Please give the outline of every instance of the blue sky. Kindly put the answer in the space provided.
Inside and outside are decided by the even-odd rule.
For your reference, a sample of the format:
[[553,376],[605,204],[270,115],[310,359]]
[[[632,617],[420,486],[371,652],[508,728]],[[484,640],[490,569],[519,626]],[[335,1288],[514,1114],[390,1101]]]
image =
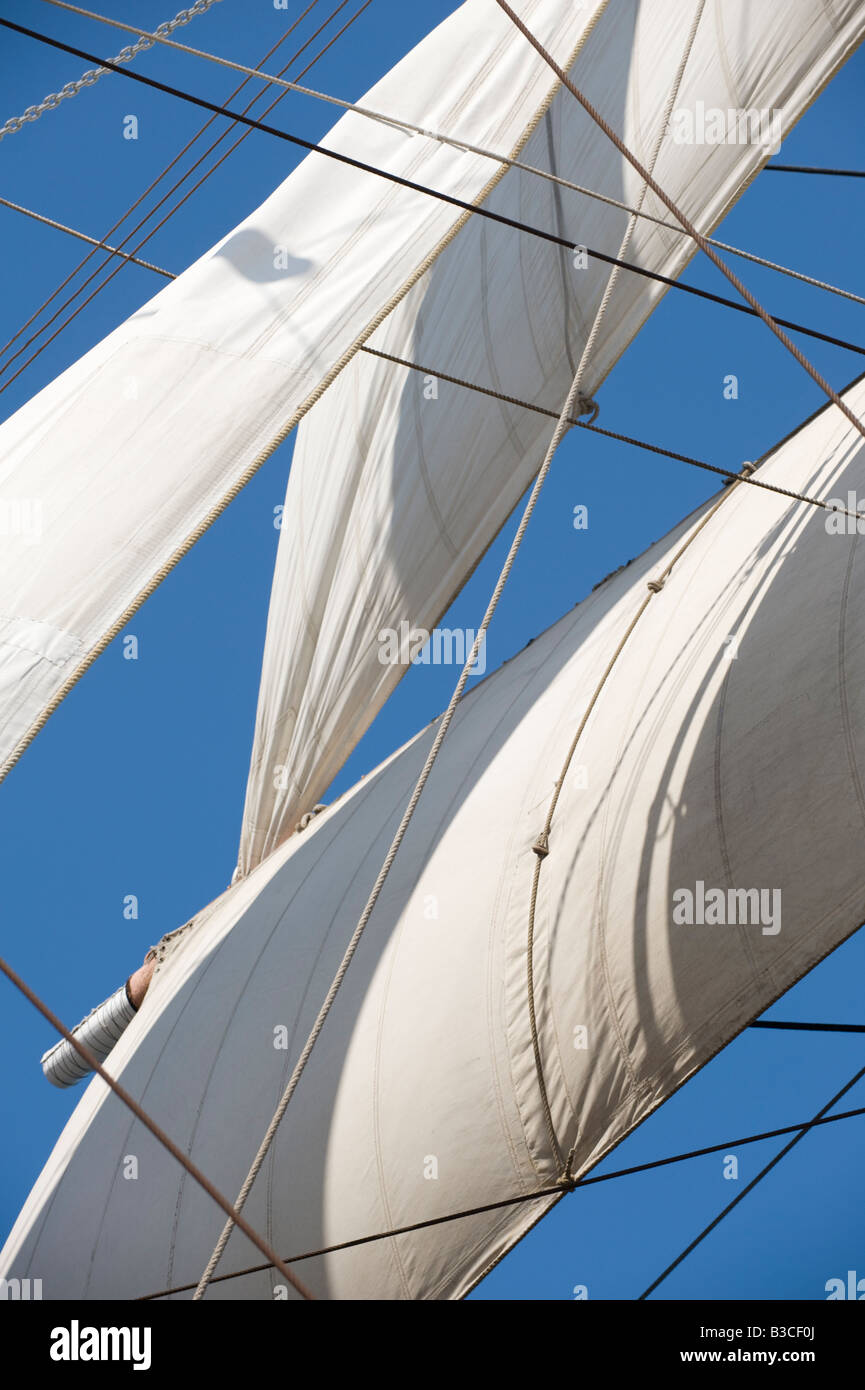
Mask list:
[[[139,639],[140,659],[127,662],[117,641],[68,698],[0,790],[3,953],[64,1019],[73,1023],[122,982],[149,945],[224,889],[235,863],[277,532],[272,511],[282,500],[292,451],[289,439],[141,611],[129,628]],[[599,392],[603,423],[730,468],[758,456],[823,402],[817,388],[760,323],[671,292]],[[487,642],[488,670],[512,655],[618,565],[633,557],[717,487],[710,475],[573,431],[560,450]],[[656,1298],[820,1299],[827,1279],[865,1268],[865,1210],[860,1199],[865,1117],[810,1134],[662,1286]],[[594,1298],[634,1298],[784,1143],[776,1139],[738,1150],[740,1183],[724,1181],[720,1155],[592,1187],[567,1198],[480,1286],[475,1298],[569,1299],[578,1283]],[[201,124],[202,112],[112,75],[0,143],[3,196],[100,237]],[[862,1036],[744,1033],[603,1165],[619,1167],[808,1118],[864,1063]],[[717,233],[723,239],[862,293],[863,181],[762,174]],[[0,1234],[9,1228],[79,1095],[48,1087],[37,1061],[52,1039],[49,1028],[7,984],[0,984],[0,1046],[4,1060],[0,1105]],[[254,133],[148,244],[141,255],[178,272],[251,211],[295,167],[298,151],[264,134]],[[361,94],[455,5],[432,0],[421,6],[376,0],[309,75],[312,83],[350,100]],[[0,339],[6,340],[77,263],[86,247],[0,207]],[[127,267],[0,397],[3,419],[160,288],[161,280],[135,266]],[[862,167],[864,50],[852,59],[783,145],[783,162]],[[333,785],[343,791],[445,706],[455,671],[430,665],[413,668]],[[254,66],[303,7],[224,0],[179,37]],[[771,1010],[775,1017],[860,1022],[865,934],[860,932]],[[0,123],[81,74],[83,63],[6,32],[0,36]],[[865,340],[862,308],[760,268],[735,266],[771,311],[861,343]],[[123,35],[32,0],[0,0],[0,14],[110,58],[127,42]],[[137,69],[218,102],[235,86],[233,74],[162,49],[137,59]],[[452,608],[449,624],[477,627],[513,529],[509,523]],[[313,140],[332,124],[332,109],[292,94],[275,110],[274,123]],[[860,372],[860,357],[803,339],[809,357],[837,388]],[[113,15],[150,28],[176,12],[151,0],[116,0]],[[727,293],[719,273],[698,257],[686,273],[687,281]],[[334,6],[322,0],[297,33],[298,48]],[[301,59],[307,61],[361,2],[352,0]],[[576,503],[588,504],[591,526],[578,534],[570,523]],[[141,901],[138,921],[123,919],[123,899],[133,892]],[[123,117],[138,115],[139,139],[122,139]],[[723,377],[739,376],[739,400],[723,399]],[[848,1095],[843,1108],[865,1105],[865,1083]]]

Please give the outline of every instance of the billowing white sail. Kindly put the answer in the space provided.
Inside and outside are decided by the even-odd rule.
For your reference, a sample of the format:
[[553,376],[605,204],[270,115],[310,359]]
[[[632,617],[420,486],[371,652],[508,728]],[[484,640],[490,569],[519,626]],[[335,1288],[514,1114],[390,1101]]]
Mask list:
[[[464,215],[458,208],[312,153],[250,217],[0,427],[0,770],[65,684],[235,490],[257,458],[268,453]],[[517,149],[555,84],[551,72],[492,0],[470,0],[366,94],[369,106],[509,154]],[[324,145],[464,200],[476,200],[502,165],[348,112],[323,141]],[[604,3],[574,6],[570,0],[528,0],[526,16],[565,63]]]
[[[244,873],[272,851],[321,796],[406,669],[407,650],[395,665],[380,634],[433,629],[536,472],[553,429],[552,420],[439,380],[436,372],[560,411],[610,273],[610,266],[475,217],[368,341],[371,346],[425,368],[418,373],[361,352],[301,424],[289,480],[271,606],[239,861]],[[865,31],[865,6],[852,0],[755,4],[750,0],[709,0],[690,51],[685,51],[698,0],[618,0],[600,14],[571,68],[572,78],[645,164],[649,164],[682,59],[688,57],[654,175],[700,230],[711,230]],[[520,159],[634,207],[642,191],[639,177],[567,91],[559,91]],[[486,199],[486,207],[611,255],[618,253],[629,214],[519,170],[510,170]],[[657,282],[622,271],[588,361],[583,391],[592,395],[665,291]],[[625,257],[645,268],[676,277],[694,252],[688,237],[642,219]],[[713,309],[694,308],[694,333],[706,331]],[[668,211],[650,194],[644,210],[669,219]]]
[[[556,1140],[580,1176],[751,1020],[862,922],[865,746],[865,566],[855,522],[740,484],[705,505],[473,691],[458,711],[371,921],[245,1210],[247,1217],[285,1257],[538,1190],[557,1179],[533,1055],[527,993],[527,921],[537,839],[569,745],[606,666],[650,590],[679,556],[636,624],[595,705],[562,790],[541,872],[533,947],[538,1041]],[[431,727],[203,912],[156,974],[149,996],[108,1060],[114,1073],[227,1194],[236,1195],[347,942],[434,733]],[[45,1298],[132,1297],[196,1281],[223,1225],[223,1215],[96,1079],[68,1124],[0,1257],[0,1276],[42,1277]],[[548,1207],[549,1197],[303,1262],[296,1271],[322,1298],[436,1299],[461,1297]],[[865,496],[865,445],[832,406],[774,451],[757,476],[822,498]],[[210,1298],[270,1298],[281,1277],[266,1271],[211,1286]],[[218,1273],[260,1264],[260,1255],[235,1231]],[[846,393],[853,411],[865,412],[865,381]],[[138,1159],[138,1181],[123,1180],[128,1155]]]

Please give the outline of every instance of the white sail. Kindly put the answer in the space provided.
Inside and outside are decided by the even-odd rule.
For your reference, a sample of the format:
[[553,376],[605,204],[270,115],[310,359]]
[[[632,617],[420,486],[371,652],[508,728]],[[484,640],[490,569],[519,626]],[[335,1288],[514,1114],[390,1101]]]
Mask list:
[[[286,496],[270,613],[239,860],[245,873],[278,845],[321,796],[407,668],[383,660],[382,632],[433,629],[538,469],[554,423],[544,417],[429,376],[438,372],[559,412],[612,268],[500,225],[473,219],[369,340],[370,346],[424,367],[420,374],[361,352],[305,420],[298,435]],[[654,174],[701,231],[710,232],[865,31],[865,5],[849,0],[828,7],[819,0],[797,0],[781,5],[726,0],[705,6]],[[602,12],[571,67],[572,78],[645,164],[649,163],[697,10],[696,0],[622,0]],[[641,193],[640,179],[567,91],[559,92],[520,159],[634,207]],[[615,257],[629,217],[621,210],[512,168],[485,201],[488,208]],[[622,271],[588,361],[583,391],[593,394],[666,290],[655,281]],[[694,252],[686,235],[640,220],[625,259],[668,276],[678,276]],[[706,331],[713,309],[694,307],[694,335]],[[669,212],[650,194],[644,210],[669,220]],[[718,144],[720,115],[727,140]]]
[[[579,1176],[861,922],[865,746],[865,572],[856,522],[741,484],[711,500],[483,683],[460,706],[373,916],[244,1212],[285,1257],[538,1190],[556,1180],[533,1057],[526,978],[528,911],[537,840],[567,750],[605,668],[643,602],[688,540],[660,591],[653,593],[603,687],[565,780],[541,873],[533,952],[539,1047],[556,1139]],[[236,1195],[346,945],[435,730],[429,728],[201,914],[157,972],[149,995],[109,1059],[110,1068],[225,1193]],[[63,1133],[0,1257],[0,1276],[42,1277],[45,1298],[134,1297],[198,1280],[223,1223],[223,1215],[96,1078]],[[461,1297],[549,1206],[549,1197],[306,1261],[296,1271],[321,1298],[439,1299]],[[832,406],[776,449],[757,477],[827,499],[865,496],[865,445]],[[271,1271],[213,1284],[208,1298],[270,1298],[281,1277]],[[261,1263],[259,1253],[234,1232],[218,1273]],[[865,412],[865,381],[845,395],[854,412]],[[720,889],[727,923],[705,909]],[[692,921],[678,921],[683,895],[691,894]],[[138,1159],[138,1181],[122,1177],[129,1155]]]
[[[464,215],[459,208],[312,153],[258,209],[195,264],[0,426],[0,768],[32,732],[51,701],[231,496],[257,459],[270,451]],[[393,69],[363,100],[372,107],[508,154],[517,150],[555,84],[551,72],[492,0],[470,0]],[[347,112],[322,143],[328,147],[464,200],[475,201],[503,166],[394,127]],[[570,0],[528,0],[525,15],[565,63],[604,3],[574,7]]]

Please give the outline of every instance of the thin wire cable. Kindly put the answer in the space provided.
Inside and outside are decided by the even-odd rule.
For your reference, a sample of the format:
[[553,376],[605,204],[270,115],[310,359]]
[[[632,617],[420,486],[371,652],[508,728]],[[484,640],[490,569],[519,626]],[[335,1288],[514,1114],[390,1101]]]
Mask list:
[[[49,1023],[59,1033],[68,1041],[87,1064],[106,1084],[215,1202],[225,1211],[231,1212],[230,1203],[191,1160],[178,1147],[123,1086],[112,1077],[92,1053],[60,1020],[4,959],[0,956],[0,970]],[[313,1296],[275,1253],[268,1244],[248,1223],[238,1220],[245,1234],[303,1297],[312,1300]]]
[[[281,75],[268,78],[272,83],[336,106],[342,109],[414,134],[418,134],[464,151],[477,154],[516,169],[527,172],[584,195],[611,205],[681,234],[682,230],[679,224],[629,205],[608,195],[604,195],[548,171],[445,134],[299,84],[295,81],[284,81]],[[250,72],[244,65],[130,25],[70,3],[66,0],[44,0],[49,4],[128,32],[152,38],[166,46],[237,71]],[[864,297],[711,237],[706,237],[708,243],[719,249],[857,303],[865,304]]]
[[97,248],[105,249],[113,256],[138,265],[168,279],[176,279],[175,275],[150,262],[145,261],[130,253],[109,245],[104,239],[100,240],[0,196],[0,205],[16,211],[36,221],[88,243]]
[[[577,249],[581,244],[441,191],[437,190],[285,131],[227,110],[223,107],[141,74],[117,68],[124,77],[219,114],[299,147],[456,207],[464,211],[571,250]],[[721,295],[693,286],[630,262],[622,262],[594,248],[585,247],[589,256],[605,264],[619,265],[630,272],[707,301],[717,303],[746,315],[763,319],[806,368],[830,399],[839,404],[838,396],[781,330],[785,328],[865,356],[865,348],[780,317],[771,317],[725,265],[724,272],[749,302],[745,304]],[[98,62],[107,61],[8,20],[0,19],[0,26],[26,35],[49,46]],[[693,229],[693,234],[716,263],[724,266],[704,237]],[[839,407],[865,436],[865,429],[841,402]]]
[[704,237],[659,185],[618,135],[574,84],[554,59],[505,0],[497,0],[498,4],[588,114],[639,174],[641,178],[646,178],[652,190],[714,264],[718,268],[826,395],[865,439],[865,424],[858,419],[838,394],[786,334],[782,330],[781,321],[771,316],[757,299],[729,268]]
[[803,1126],[791,1141],[785,1145],[742,1191],[720,1212],[688,1246],[648,1287],[639,1297],[639,1301],[644,1301],[687,1257],[756,1186],[815,1126],[832,1106],[833,1106],[865,1076],[864,1066],[855,1075],[817,1114],[813,1119]]
[[779,172],[788,172],[802,174],[865,178],[865,170],[836,169],[810,166],[801,166],[778,164],[767,164],[764,170]]
[[[21,130],[25,124],[35,121],[48,110],[57,109],[63,100],[76,96],[86,87],[92,86],[110,70],[109,66],[104,66],[97,70],[86,71],[79,79],[68,83],[58,92],[49,94],[41,103],[27,108],[21,116],[9,118],[0,129],[0,139]],[[217,0],[197,0],[190,9],[180,11],[174,19],[160,24],[154,33],[139,31],[143,36],[138,43],[123,49],[113,60],[114,64],[130,62],[140,53],[154,46],[177,28],[188,23],[194,18],[207,12]]]
[[[611,429],[571,416],[568,424],[613,440],[624,443],[720,476],[731,482],[738,482],[765,490],[824,510],[838,513],[859,521],[865,521],[865,513],[855,512],[815,497],[762,480],[750,474],[737,472]],[[365,345],[360,350],[427,376],[434,376],[439,380],[553,419],[557,419],[557,413],[550,409],[451,375],[429,365],[423,365]]]
[[[565,1187],[560,1184],[503,1199],[496,1202],[395,1228],[285,1258],[285,1263],[292,1264],[410,1233],[420,1230],[545,1197],[566,1195],[580,1188],[634,1175],[689,1160],[731,1150],[799,1131],[807,1124],[811,1127],[826,1125],[865,1115],[865,1106],[807,1122],[803,1122],[650,1161],[606,1173],[574,1180]],[[213,1277],[211,1283],[224,1282],[247,1275],[264,1272],[272,1267],[268,1264],[260,1264]],[[148,1301],[192,1290],[197,1286],[193,1282],[142,1296],[136,1301]]]
[[[121,245],[127,244],[138,230],[147,223],[171,196],[230,134],[239,122],[232,118],[228,125],[150,210],[122,239]],[[152,238],[243,142],[251,132],[247,127],[241,135],[150,231],[134,247],[135,254]],[[122,267],[117,265],[85,300],[79,304],[57,329],[0,388],[0,393],[10,385],[110,282]],[[78,288],[0,369],[1,376],[87,287],[107,265],[107,261],[96,268]],[[213,114],[119,221],[124,221],[217,118]],[[292,56],[282,70],[286,71],[307,49],[345,6],[349,0],[342,0]],[[366,0],[323,48],[319,50],[302,71],[307,72],[340,37],[371,2]],[[318,0],[313,1],[262,59],[265,63],[314,7]],[[269,90],[269,82],[248,102],[241,115],[245,115]],[[74,276],[73,272],[27,323],[24,328],[47,306]],[[251,79],[245,79],[227,98],[232,101]],[[284,93],[280,93],[265,110],[265,116],[282,100]],[[6,346],[11,346],[23,329]],[[84,258],[80,268],[89,260],[89,256]]]

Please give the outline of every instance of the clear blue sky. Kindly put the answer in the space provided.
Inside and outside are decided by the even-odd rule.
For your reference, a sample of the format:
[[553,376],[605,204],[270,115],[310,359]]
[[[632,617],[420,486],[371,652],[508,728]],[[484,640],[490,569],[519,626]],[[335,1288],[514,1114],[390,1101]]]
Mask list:
[[[135,618],[141,659],[127,663],[116,642],[68,698],[0,790],[3,952],[61,1016],[73,1023],[122,982],[149,945],[224,889],[235,862],[277,533],[272,509],[282,501],[292,448],[288,441]],[[760,323],[671,292],[600,391],[603,423],[730,468],[757,456],[822,403],[817,389]],[[614,568],[641,551],[716,487],[709,475],[572,431],[561,450],[488,640],[488,670],[513,654]],[[865,1268],[865,1213],[861,1193],[865,1118],[811,1134],[660,1289],[660,1298],[821,1299],[827,1279]],[[578,1283],[594,1298],[634,1298],[781,1146],[777,1140],[738,1150],[740,1182],[723,1181],[720,1155],[573,1194],[510,1255],[476,1293],[478,1298],[569,1299]],[[92,88],[0,143],[2,195],[100,237],[201,124],[202,112],[109,74]],[[606,1161],[614,1168],[804,1119],[819,1109],[865,1061],[865,1037],[749,1032],[724,1052]],[[865,182],[762,174],[718,233],[724,239],[861,292]],[[49,1028],[8,985],[0,983],[0,1234],[7,1231],[80,1093],[55,1091],[43,1080],[37,1059],[52,1040]],[[141,253],[178,272],[252,210],[296,164],[295,150],[255,132]],[[355,100],[455,5],[376,0],[314,69],[309,81]],[[0,207],[0,338],[5,341],[76,264],[86,247]],[[135,266],[126,268],[0,398],[3,419],[153,294],[163,282]],[[782,148],[783,161],[863,167],[863,51],[821,96]],[[444,707],[455,675],[452,668],[414,667],[332,788],[342,791]],[[224,0],[179,37],[254,66],[303,7]],[[865,932],[861,932],[772,1009],[775,1017],[861,1022]],[[81,62],[4,32],[0,38],[0,123],[81,74]],[[772,311],[865,343],[863,309],[756,267],[736,267]],[[111,58],[126,37],[33,0],[0,0],[0,14]],[[138,58],[137,69],[219,102],[232,90],[233,76],[199,60],[160,50]],[[511,522],[457,600],[451,624],[476,627],[512,531]],[[333,110],[292,94],[274,112],[274,123],[315,140],[330,127]],[[807,341],[809,357],[838,388],[860,372],[861,357]],[[167,0],[115,0],[113,15],[148,28],[176,13]],[[717,271],[695,260],[686,279],[725,292]],[[334,5],[322,0],[296,35],[303,42]],[[590,529],[577,534],[570,523],[577,502],[590,506]],[[739,401],[723,400],[722,378],[732,371],[740,380]],[[139,921],[123,919],[123,898],[133,892],[141,901]],[[139,140],[122,139],[123,116],[139,117]],[[361,2],[352,0],[307,58]],[[843,1106],[865,1105],[863,1084]]]

